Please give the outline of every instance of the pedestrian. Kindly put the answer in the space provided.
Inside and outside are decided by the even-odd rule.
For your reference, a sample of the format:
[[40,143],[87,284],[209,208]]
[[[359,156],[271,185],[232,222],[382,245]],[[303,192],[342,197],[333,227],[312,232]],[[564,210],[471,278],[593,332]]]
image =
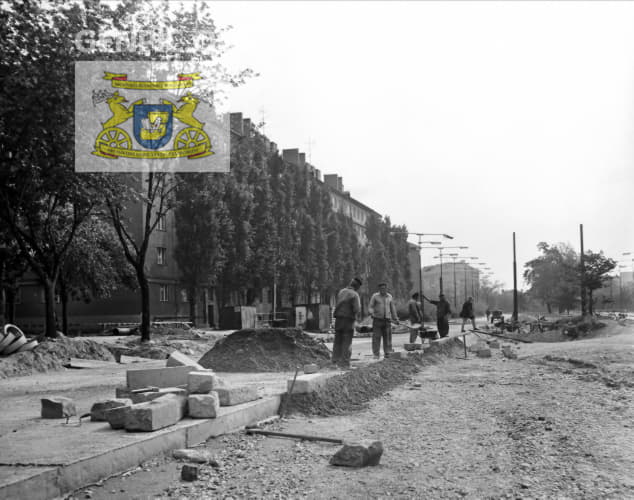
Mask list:
[[419,301],[419,293],[414,293],[408,304],[409,323],[410,339],[410,343],[415,343],[419,332],[421,336],[421,342],[423,342],[423,335],[421,331],[423,324],[423,316]]
[[485,314],[486,314],[486,322],[488,325],[489,321],[489,320],[491,313],[490,309],[487,307]]
[[471,321],[473,327],[473,331],[477,329],[475,321],[475,317],[473,303],[473,297],[468,297],[467,301],[463,304],[460,316],[463,319],[461,329],[461,333],[463,333],[465,324],[467,320]]
[[334,314],[335,320],[335,337],[333,346],[332,363],[337,365],[341,368],[350,368],[351,346],[354,330],[354,324],[359,318],[361,308],[358,290],[363,282],[356,277],[351,280],[349,285],[338,292]]
[[375,359],[379,359],[380,355],[381,340],[383,340],[383,351],[387,357],[392,350],[392,342],[391,321],[398,321],[395,305],[391,294],[387,292],[387,283],[380,283],[378,286],[379,291],[371,296],[369,307],[369,312],[372,317],[373,325],[372,350]]
[[437,324],[438,332],[441,338],[448,336],[449,330],[449,324],[448,319],[451,314],[451,310],[450,305],[445,299],[445,295],[441,293],[438,301],[428,299],[427,297],[423,295],[423,298],[432,304],[436,306],[436,310]]

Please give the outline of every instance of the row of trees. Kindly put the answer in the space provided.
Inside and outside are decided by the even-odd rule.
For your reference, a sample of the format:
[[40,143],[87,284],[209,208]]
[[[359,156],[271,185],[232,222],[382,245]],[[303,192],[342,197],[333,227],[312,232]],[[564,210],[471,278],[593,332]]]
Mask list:
[[[61,294],[63,305],[71,298],[106,296],[121,285],[139,288],[142,314],[141,339],[149,339],[150,312],[146,260],[150,236],[165,213],[175,209],[178,244],[176,255],[193,309],[200,286],[210,283],[217,287],[221,300],[236,293],[242,303],[249,303],[261,287],[275,283],[288,295],[331,294],[353,275],[371,276],[370,282],[389,281],[397,295],[405,297],[410,287],[406,242],[390,235],[391,230],[405,230],[375,216],[368,221],[368,245],[359,246],[351,219],[332,211],[328,191],[303,169],[292,168],[269,150],[259,133],[232,144],[231,175],[149,173],[145,176],[75,173],[74,168],[74,62],[81,59],[160,60],[202,58],[215,60],[224,51],[219,32],[203,4],[174,13],[166,1],[163,7],[151,9],[148,2],[124,1],[113,8],[98,1],[79,3],[13,1],[3,3],[0,27],[0,78],[0,275],[9,297],[26,268],[34,272],[43,287],[46,307],[46,336],[56,336],[55,293]],[[72,35],[87,28],[98,34],[112,27],[125,28],[130,16],[144,10],[148,30],[164,26],[184,32],[167,54],[151,51],[143,55],[126,53],[79,53]],[[238,86],[251,74],[250,69],[231,75],[216,64],[218,80],[204,91],[210,100],[221,80]],[[201,53],[193,55],[186,50],[201,29],[207,41]],[[144,208],[140,229],[129,218],[129,208],[141,204]],[[113,239],[121,244],[112,248]]]
[[542,255],[525,264],[524,278],[530,287],[528,292],[529,296],[540,301],[546,306],[550,314],[555,307],[559,313],[574,309],[581,300],[581,285],[583,284],[589,295],[588,312],[592,315],[595,304],[594,292],[611,279],[609,274],[616,266],[616,262],[612,259],[607,257],[601,252],[586,251],[584,255],[584,269],[582,273],[579,254],[569,244],[561,243],[553,245],[541,241],[537,246]]

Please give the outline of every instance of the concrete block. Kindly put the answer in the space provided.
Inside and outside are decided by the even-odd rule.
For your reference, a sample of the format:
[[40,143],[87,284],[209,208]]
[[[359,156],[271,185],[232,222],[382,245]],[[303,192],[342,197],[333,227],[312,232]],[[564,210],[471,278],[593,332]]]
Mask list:
[[240,404],[258,399],[258,394],[257,387],[253,386],[242,386],[238,387],[220,387],[215,390],[218,394],[221,407],[222,406],[231,406]]
[[208,394],[193,394],[188,397],[188,413],[191,418],[216,418],[220,408],[220,401],[218,393],[213,391]]
[[[327,373],[317,373],[313,374],[297,375],[293,389],[293,394],[300,393],[309,393],[313,392],[325,384],[329,377]],[[287,390],[289,391],[294,380],[290,379],[287,382]]]
[[394,351],[389,353],[385,356],[391,359],[406,359],[407,357],[407,352],[403,351]]
[[50,419],[65,418],[77,415],[75,404],[72,399],[64,397],[53,397],[49,398],[41,398],[41,418],[46,419]]
[[113,408],[104,412],[105,419],[110,425],[111,429],[120,429],[124,428],[125,418],[127,414],[132,406],[124,406]]
[[195,465],[186,464],[182,466],[181,475],[181,479],[185,481],[197,481],[200,467]]
[[179,351],[175,349],[170,355],[167,360],[166,365],[168,367],[183,366],[187,366],[194,367],[201,370],[205,369],[195,361]]
[[99,401],[93,404],[90,411],[91,415],[91,421],[107,421],[105,414],[105,412],[109,410],[114,408],[118,408],[124,406],[132,406],[132,400],[127,398],[121,398],[119,399],[114,399]]
[[207,394],[219,385],[216,375],[211,371],[206,372],[190,372],[188,376],[188,392],[191,394]]
[[187,403],[187,398],[173,394],[167,394],[159,398],[149,402],[132,405],[125,415],[125,419],[124,426],[127,431],[143,431],[147,432],[157,430],[174,424],[181,420],[186,415]]
[[130,397],[133,404],[137,404],[152,401],[167,394],[173,394],[178,395],[184,397],[188,397],[188,392],[186,389],[177,387],[172,387],[168,388],[161,388],[156,391],[151,391],[139,393],[132,393]]
[[180,366],[151,369],[146,369],[128,370],[126,374],[127,384],[127,388],[131,390],[138,389],[151,386],[155,386],[161,388],[169,387],[186,386],[188,382],[188,373],[198,370],[194,367],[184,365]]
[[498,349],[500,348],[500,344],[498,340],[493,340],[488,342],[488,346],[493,349]]
[[481,358],[488,358],[492,357],[491,349],[487,347],[483,348],[481,348],[481,349],[477,351],[477,356]]
[[404,349],[407,351],[423,350],[422,349],[422,344],[414,343],[405,343],[404,345]]
[[310,364],[305,364],[303,368],[304,374],[311,374],[315,373],[319,371],[319,366],[313,363],[312,363]]

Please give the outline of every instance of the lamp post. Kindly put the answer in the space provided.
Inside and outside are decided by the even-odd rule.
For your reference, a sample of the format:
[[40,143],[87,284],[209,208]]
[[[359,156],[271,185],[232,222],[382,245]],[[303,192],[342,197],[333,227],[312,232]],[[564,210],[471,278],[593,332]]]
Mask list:
[[419,252],[420,258],[419,281],[419,291],[421,306],[421,312],[424,322],[424,311],[423,288],[423,278],[422,249],[427,248],[440,248],[435,246],[428,247],[424,247],[421,245],[426,244],[438,245],[442,242],[432,241],[422,241],[423,236],[440,236],[447,239],[453,239],[453,236],[443,233],[423,233],[400,231],[392,231],[391,234],[404,234],[408,236],[413,235],[418,236],[418,241],[417,245]]
[[443,246],[439,247],[431,247],[439,250],[440,267],[440,271],[439,286],[440,294],[443,294],[443,264],[442,260],[443,250],[448,249],[468,249],[468,246]]
[[458,257],[458,253],[450,253],[452,254],[447,254],[452,258],[453,262],[453,278],[454,304],[457,308],[458,301],[457,303],[457,293],[456,272],[456,258]]

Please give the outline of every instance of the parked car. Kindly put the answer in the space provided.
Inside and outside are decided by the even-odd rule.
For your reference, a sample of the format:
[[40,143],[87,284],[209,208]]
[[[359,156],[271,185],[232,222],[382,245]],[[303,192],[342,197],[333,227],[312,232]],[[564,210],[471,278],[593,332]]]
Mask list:
[[491,314],[491,318],[489,322],[494,323],[499,320],[504,321],[504,316],[502,311],[500,310],[493,310]]

